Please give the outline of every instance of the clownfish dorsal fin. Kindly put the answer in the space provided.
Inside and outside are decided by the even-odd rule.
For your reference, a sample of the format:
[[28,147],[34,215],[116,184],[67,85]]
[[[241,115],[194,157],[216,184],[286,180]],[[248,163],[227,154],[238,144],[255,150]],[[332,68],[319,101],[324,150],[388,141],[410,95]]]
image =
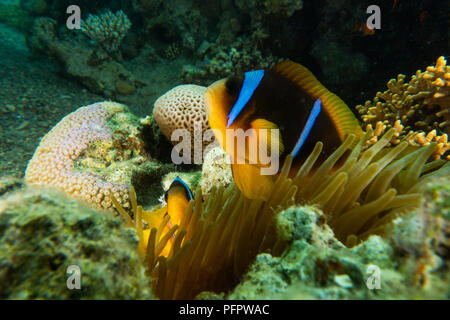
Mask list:
[[310,71],[306,67],[288,60],[278,64],[271,70],[288,79],[300,87],[306,92],[312,96],[315,100],[320,98],[322,103],[322,108],[332,120],[335,124],[340,140],[344,140],[345,136],[352,133],[360,137],[364,135],[356,117],[344,101],[324,87]]

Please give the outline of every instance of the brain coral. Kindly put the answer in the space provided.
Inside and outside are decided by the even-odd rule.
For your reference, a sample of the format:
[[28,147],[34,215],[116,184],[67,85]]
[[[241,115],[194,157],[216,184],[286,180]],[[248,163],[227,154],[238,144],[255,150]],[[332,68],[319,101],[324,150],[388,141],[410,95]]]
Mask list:
[[[191,150],[195,150],[191,154],[191,159],[196,158],[196,155],[202,155],[201,151],[194,147],[194,137],[197,138],[201,131],[195,132],[194,130],[197,125],[201,129],[202,137],[206,130],[210,129],[207,116],[206,110],[204,105],[203,96],[206,90],[206,87],[195,85],[180,85],[172,89],[156,100],[153,111],[154,118],[164,135],[170,140],[173,132],[177,129],[187,129],[191,137]],[[204,148],[210,143],[201,139]],[[179,141],[174,141],[175,145]]]
[[107,120],[117,113],[124,111],[125,106],[112,102],[101,102],[80,108],[63,118],[42,140],[29,163],[25,173],[25,178],[28,183],[32,184],[53,186],[75,197],[81,198],[98,207],[106,209],[112,205],[109,195],[113,194],[123,206],[128,207],[128,185],[109,182],[97,174],[87,171],[78,170],[75,166],[76,161],[89,146],[94,143],[111,141],[113,133],[107,125]]

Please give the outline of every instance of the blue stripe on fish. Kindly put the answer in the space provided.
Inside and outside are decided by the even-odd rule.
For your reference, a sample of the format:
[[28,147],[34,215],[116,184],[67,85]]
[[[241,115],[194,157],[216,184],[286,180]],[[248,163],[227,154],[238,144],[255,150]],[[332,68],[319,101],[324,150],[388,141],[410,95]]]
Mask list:
[[315,101],[315,102],[311,112],[306,123],[306,124],[303,129],[299,139],[294,148],[291,154],[292,154],[293,158],[295,158],[298,153],[306,140],[317,118],[321,111],[321,100],[320,98]]
[[260,83],[264,75],[264,70],[255,70],[253,71],[245,72],[245,75],[242,87],[237,100],[230,112],[228,116],[227,129],[231,125],[245,106],[251,98],[254,92]]
[[178,177],[176,177],[173,181],[172,183],[176,181],[180,182],[185,188],[187,190],[189,198],[189,200],[192,200],[193,198],[192,192],[191,191],[187,184],[181,179]]

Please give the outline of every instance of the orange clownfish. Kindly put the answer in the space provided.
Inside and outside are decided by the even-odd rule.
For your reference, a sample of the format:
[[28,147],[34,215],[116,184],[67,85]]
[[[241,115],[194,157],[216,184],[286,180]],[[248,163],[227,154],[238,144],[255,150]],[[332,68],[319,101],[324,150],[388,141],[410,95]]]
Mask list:
[[188,205],[189,201],[193,199],[192,193],[190,189],[186,183],[177,176],[173,181],[168,189],[165,194],[165,200],[167,204],[167,213],[169,216],[169,221],[168,223],[169,227],[173,227],[174,224],[180,225],[183,215],[185,210]]
[[[167,232],[174,226],[177,225],[179,226],[183,217],[185,210],[188,205],[189,201],[193,199],[192,192],[186,183],[177,176],[172,182],[168,190],[166,191],[165,196],[166,206],[148,213],[144,217],[144,219],[150,227],[157,227],[166,220],[167,223],[163,230],[163,234]],[[144,239],[148,240],[148,236],[151,228],[144,230]],[[166,246],[162,254],[166,256],[169,254],[170,246]],[[175,238],[174,234],[169,241],[173,241]]]
[[[220,80],[209,86],[205,94],[205,103],[210,125],[223,149],[231,156],[233,177],[237,186],[246,197],[252,199],[259,198],[266,199],[273,187],[274,177],[280,170],[267,174],[272,164],[268,159],[278,160],[273,155],[278,156],[279,168],[288,154],[293,156],[293,169],[304,162],[319,140],[325,143],[319,162],[331,154],[341,143],[348,134],[353,133],[361,137],[363,133],[357,119],[345,103],[337,96],[326,89],[307,68],[290,60],[277,64],[272,70],[258,70],[247,72],[243,75]],[[236,132],[245,133],[242,140]],[[262,169],[267,169],[264,174]]]

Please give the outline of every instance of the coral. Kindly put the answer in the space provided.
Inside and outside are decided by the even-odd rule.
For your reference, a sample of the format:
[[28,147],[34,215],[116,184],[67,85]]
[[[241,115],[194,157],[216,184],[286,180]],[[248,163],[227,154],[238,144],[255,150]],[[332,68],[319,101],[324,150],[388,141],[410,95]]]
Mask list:
[[44,15],[47,11],[48,9],[48,5],[46,0],[20,0],[20,4],[21,8],[22,8],[31,15],[36,16],[40,16]]
[[279,236],[285,241],[290,243],[300,239],[305,241],[318,247],[331,247],[340,248],[344,246],[334,237],[334,234],[330,227],[326,224],[326,216],[317,208],[313,206],[298,206],[294,205],[276,215],[276,229]]
[[137,121],[133,122],[132,116],[128,114],[125,106],[117,103],[109,102],[101,102],[80,108],[65,117],[42,139],[27,167],[25,175],[26,181],[31,184],[48,185],[55,187],[71,195],[85,200],[95,206],[106,209],[112,206],[108,195],[113,193],[121,204],[128,208],[128,189],[134,173],[144,170],[141,166],[147,159],[142,142],[138,136]]
[[[216,3],[211,2],[199,4],[194,1],[176,0],[170,2],[158,0],[147,0],[143,1],[134,1],[133,5],[136,11],[142,14],[143,28],[147,31],[157,34],[159,40],[162,40],[166,43],[161,47],[163,56],[168,46],[171,50],[168,56],[171,60],[182,51],[184,53],[192,53],[201,41],[207,37],[210,29],[210,25],[208,25],[208,17],[207,8],[213,6],[221,6]],[[177,46],[172,46],[175,42]]]
[[172,144],[165,136],[162,132],[155,120],[153,115],[144,117],[140,121],[142,127],[141,131],[143,139],[145,142],[145,148],[149,154],[151,154],[153,158],[157,159],[162,162],[167,163],[171,163],[171,154]]
[[134,9],[138,12],[146,13],[150,11],[152,11],[156,9],[163,4],[164,0],[132,0],[132,4]]
[[258,20],[264,15],[276,15],[282,17],[290,17],[296,11],[302,9],[303,5],[303,0],[266,0],[262,1],[254,0],[236,0],[236,4],[241,10],[250,14],[253,19]]
[[[161,130],[170,142],[172,139],[172,135],[176,129],[185,129],[189,136],[189,142],[182,140],[182,142],[174,141],[172,143],[176,144],[184,150],[190,146],[190,156],[183,154],[186,159],[194,159],[196,163],[200,163],[203,158],[203,150],[209,145],[211,140],[206,140],[206,132],[210,129],[203,99],[204,92],[207,91],[205,87],[194,85],[180,85],[167,92],[156,100],[153,111],[153,116]],[[196,145],[194,141],[202,141],[202,145]],[[183,141],[188,145],[182,146]],[[174,138],[180,139],[178,136]]]
[[439,143],[433,158],[438,158],[445,155],[450,148],[448,140],[448,131],[450,127],[450,69],[444,57],[439,57],[435,66],[430,66],[423,72],[419,69],[409,82],[405,82],[406,76],[401,74],[395,79],[391,79],[387,84],[388,89],[383,92],[378,92],[373,101],[366,101],[364,105],[355,106],[367,127],[375,129],[375,133],[369,143],[375,143],[378,137],[391,127],[397,128],[397,133],[390,143],[397,144],[405,139],[412,146],[427,145],[433,142]]
[[12,176],[5,176],[0,178],[0,196],[1,196],[9,192],[11,192],[18,188],[22,187],[24,183],[23,180]]
[[202,166],[201,179],[200,184],[203,195],[208,195],[214,186],[216,187],[223,186],[228,186],[233,180],[231,168],[231,160],[228,154],[220,147],[216,147],[209,151],[206,155]]
[[171,43],[167,48],[164,53],[166,58],[169,59],[174,59],[180,55],[181,51],[180,47],[178,43]]
[[259,39],[245,39],[240,37],[229,45],[222,45],[218,44],[210,47],[211,49],[205,52],[202,56],[203,62],[199,66],[189,65],[185,65],[181,75],[184,80],[189,82],[198,81],[204,82],[207,79],[212,79],[223,78],[242,73],[249,70],[258,69],[267,69],[272,67],[278,62],[282,60],[270,54],[264,55],[257,45]]
[[57,21],[53,19],[44,17],[35,19],[31,33],[27,39],[28,46],[35,51],[54,57],[60,64],[64,73],[69,77],[77,81],[93,92],[108,97],[114,98],[117,96],[127,96],[135,93],[138,88],[146,87],[146,80],[142,77],[139,78],[131,72],[122,64],[114,60],[103,50],[97,50],[79,40],[77,41],[69,40],[59,36],[57,32]]
[[4,0],[0,2],[0,22],[4,23],[19,30],[23,31],[27,31],[32,21],[27,12],[21,8],[17,1],[13,0]]
[[120,10],[114,14],[109,11],[100,15],[89,15],[87,19],[81,22],[81,28],[82,32],[108,52],[114,52],[118,50],[120,44],[131,26],[131,23],[126,14],[121,10]]
[[[137,250],[137,238],[134,232],[122,227],[120,220],[104,212],[100,212],[86,206],[80,201],[68,198],[57,190],[30,187],[16,192],[0,199],[0,299],[149,299],[153,298],[141,259]],[[67,271],[72,264],[80,268],[81,289],[69,290],[66,284],[70,275]]]
[[[312,207],[292,207],[281,212],[276,223],[287,220],[289,224],[297,226],[302,232],[296,229],[284,230],[285,236],[291,239],[291,243],[279,258],[268,253],[262,253],[258,255],[248,271],[243,277],[239,285],[226,295],[225,299],[396,299],[403,298],[444,299],[447,295],[445,277],[435,274],[429,276],[433,278],[432,285],[426,287],[412,285],[415,271],[407,267],[409,262],[393,254],[395,249],[388,241],[377,236],[372,236],[360,245],[350,249],[340,244],[328,227],[321,222],[323,213]],[[372,290],[368,288],[367,282],[372,273],[367,271],[369,266],[375,266],[380,269],[381,281],[381,290]],[[328,243],[321,241],[317,242],[316,239],[328,239]],[[419,263],[417,258],[410,262]]]
[[450,243],[449,239],[450,229],[450,189],[447,177],[438,178],[432,179],[423,190],[425,200],[422,206],[407,216],[400,217],[393,221],[390,231],[392,242],[397,251],[402,253],[406,260],[409,261],[414,273],[414,284],[425,288],[437,280],[432,277],[437,274],[443,276],[449,273],[450,266]]

